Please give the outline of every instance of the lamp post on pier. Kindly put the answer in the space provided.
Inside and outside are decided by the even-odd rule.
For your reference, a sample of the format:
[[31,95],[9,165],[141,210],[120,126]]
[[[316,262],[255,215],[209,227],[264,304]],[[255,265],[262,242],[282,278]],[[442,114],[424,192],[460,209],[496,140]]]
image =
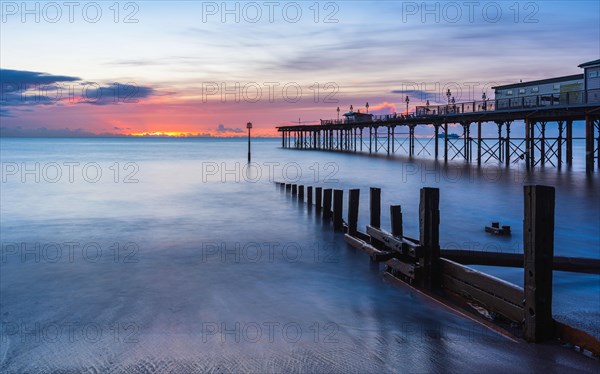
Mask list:
[[409,112],[409,103],[410,101],[409,96],[406,96],[405,100],[406,104],[406,109],[407,107],[406,114],[408,118]]
[[337,108],[337,120],[339,123],[339,118],[340,110],[339,105]]
[[367,101],[366,106],[366,111],[368,115],[369,112],[369,104]]
[[248,135],[248,163],[252,162],[251,161],[251,133],[252,123],[250,122],[247,123]]

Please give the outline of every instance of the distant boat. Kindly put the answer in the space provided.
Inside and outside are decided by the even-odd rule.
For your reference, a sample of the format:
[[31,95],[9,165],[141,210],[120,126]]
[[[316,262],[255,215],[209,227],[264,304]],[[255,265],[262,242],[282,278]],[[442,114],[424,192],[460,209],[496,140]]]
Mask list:
[[[456,139],[460,138],[459,134],[451,133],[447,135],[448,140],[449,139]],[[446,137],[446,134],[442,134],[444,133],[438,135],[438,138],[442,138],[442,139]]]

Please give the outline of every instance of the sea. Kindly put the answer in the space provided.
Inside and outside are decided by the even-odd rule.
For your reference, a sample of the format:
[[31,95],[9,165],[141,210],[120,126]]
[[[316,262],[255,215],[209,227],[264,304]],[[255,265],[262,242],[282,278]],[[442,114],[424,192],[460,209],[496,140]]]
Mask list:
[[[557,344],[530,344],[513,341],[449,311],[408,290],[395,287],[382,278],[383,265],[371,264],[367,256],[351,247],[311,209],[277,188],[274,181],[345,190],[344,205],[350,188],[360,188],[359,230],[364,230],[369,221],[369,187],[379,187],[382,192],[382,228],[390,230],[389,205],[402,205],[405,235],[418,237],[419,190],[424,187],[440,188],[440,242],[442,248],[511,253],[523,253],[523,186],[532,184],[556,187],[555,255],[600,259],[600,172],[586,177],[583,161],[585,152],[582,142],[576,142],[572,167],[539,166],[530,172],[519,162],[508,168],[496,163],[468,164],[458,158],[446,163],[427,154],[416,156],[282,149],[280,139],[252,139],[250,164],[246,139],[192,138],[1,138],[0,252],[0,373],[178,373],[299,372],[368,373],[399,372],[597,372],[599,361]],[[600,275],[553,272],[553,317],[600,337]],[[522,287],[522,268],[474,267]],[[492,221],[511,226],[511,237],[493,236],[483,231]]]

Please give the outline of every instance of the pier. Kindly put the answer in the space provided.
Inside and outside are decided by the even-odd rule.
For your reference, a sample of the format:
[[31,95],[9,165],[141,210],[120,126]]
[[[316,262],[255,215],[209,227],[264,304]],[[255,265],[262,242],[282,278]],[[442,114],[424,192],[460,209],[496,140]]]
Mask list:
[[[313,186],[299,186],[295,184],[276,182],[277,189],[322,218],[322,222],[341,234],[349,245],[365,253],[373,264],[385,262],[383,277],[391,283],[415,293],[460,316],[484,326],[514,341],[540,342],[557,340],[600,357],[600,340],[595,336],[554,319],[552,315],[552,275],[554,270],[583,273],[600,274],[600,260],[595,259],[554,256],[554,222],[555,188],[537,185],[523,186],[523,254],[513,254],[440,248],[440,190],[436,188],[421,188],[419,200],[419,233],[411,237],[404,232],[401,205],[390,205],[390,233],[381,227],[381,189],[369,188],[369,222],[364,231],[359,230],[358,223],[360,189],[349,189],[348,194],[347,221],[343,219],[343,190],[317,187],[313,201]],[[523,285],[513,284],[466,266],[470,264],[496,266],[520,267],[524,269]],[[302,192],[306,188],[309,192],[306,199]]]
[[[486,100],[436,105],[417,106],[413,113],[360,116],[350,121],[346,119],[323,120],[317,125],[294,125],[276,127],[281,134],[282,147],[304,150],[316,150],[397,154],[404,154],[410,157],[431,156],[445,161],[460,160],[478,163],[494,162],[508,166],[521,162],[531,169],[539,166],[568,167],[574,162],[573,140],[585,139],[585,157],[586,173],[592,174],[596,166],[600,169],[600,90],[589,90],[507,99]],[[585,137],[573,138],[573,125],[574,121],[585,121]],[[414,135],[417,126],[431,129],[429,136],[422,137]],[[453,137],[449,130],[449,125],[459,125],[464,134]],[[510,136],[515,124],[523,127],[524,137]],[[497,137],[486,137],[482,136],[483,126],[492,127]],[[553,127],[559,136],[547,137],[547,131]],[[433,143],[433,153],[427,148]]]

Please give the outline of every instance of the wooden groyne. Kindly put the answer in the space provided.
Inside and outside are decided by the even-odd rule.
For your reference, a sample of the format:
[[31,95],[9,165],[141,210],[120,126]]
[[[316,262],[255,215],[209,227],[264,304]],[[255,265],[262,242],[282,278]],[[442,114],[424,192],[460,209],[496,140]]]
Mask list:
[[[390,233],[381,227],[381,189],[370,187],[370,221],[363,233],[358,227],[360,189],[348,190],[348,208],[347,222],[343,218],[343,190],[275,182],[277,187],[321,215],[324,223],[332,223],[334,230],[344,234],[345,241],[351,246],[365,252],[372,262],[385,262],[383,277],[395,285],[408,288],[462,316],[481,324],[513,340],[523,339],[530,342],[540,342],[557,339],[571,344],[596,356],[600,356],[600,340],[593,335],[553,319],[552,314],[552,270],[600,274],[600,260],[592,259],[554,256],[554,215],[555,191],[553,187],[536,185],[524,187],[524,207],[523,236],[524,254],[506,254],[441,248],[439,232],[440,218],[440,191],[436,188],[421,188],[420,193],[419,216],[419,232],[417,238],[409,237],[404,231],[401,205],[390,205]],[[466,264],[518,267],[524,268],[524,281],[523,286],[513,284],[466,266]],[[306,198],[302,192],[305,188],[310,192]]]

